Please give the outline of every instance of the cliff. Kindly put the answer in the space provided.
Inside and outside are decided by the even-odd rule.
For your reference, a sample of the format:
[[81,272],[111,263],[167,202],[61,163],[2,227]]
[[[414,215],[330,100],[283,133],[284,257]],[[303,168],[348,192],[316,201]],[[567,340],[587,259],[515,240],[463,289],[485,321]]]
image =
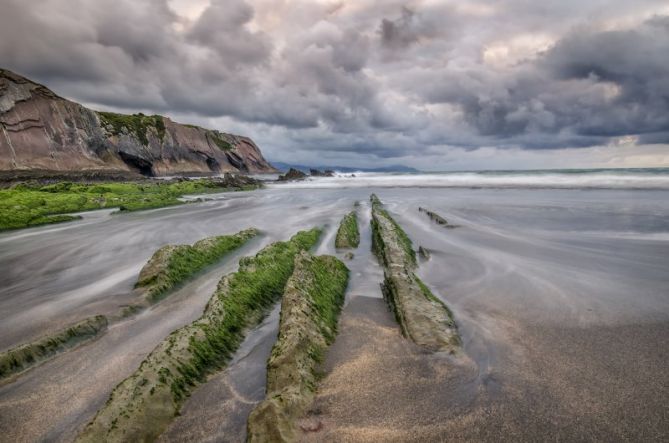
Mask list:
[[250,138],[178,123],[159,115],[148,116],[141,114],[127,115],[93,111],[79,104],[60,97],[47,88],[10,71],[0,69],[0,171],[44,171],[48,173],[66,173],[86,171],[133,173],[149,176],[184,174],[204,175],[223,172],[259,173],[277,171],[264,158],[259,149]]

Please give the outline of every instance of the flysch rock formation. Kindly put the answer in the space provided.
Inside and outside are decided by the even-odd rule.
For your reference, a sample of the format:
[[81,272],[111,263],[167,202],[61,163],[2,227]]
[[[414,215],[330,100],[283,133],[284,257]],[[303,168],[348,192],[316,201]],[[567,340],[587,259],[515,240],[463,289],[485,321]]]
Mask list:
[[0,69],[0,171],[43,171],[47,173],[65,173],[83,171],[124,172],[147,176],[158,176],[182,174],[203,175],[217,174],[222,172],[261,173],[277,172],[265,159],[260,150],[250,138],[178,123],[161,116],[127,115],[97,112],[58,96],[46,87],[8,70]]
[[461,341],[451,312],[443,302],[436,297],[414,272],[417,265],[415,253],[410,240],[401,228],[383,208],[381,201],[372,194],[372,231],[373,249],[384,269],[384,280],[382,287],[384,297],[392,309],[404,335],[428,351],[454,353],[459,349]]
[[248,419],[247,443],[293,442],[298,439],[299,431],[295,422],[312,402],[317,381],[317,366],[324,357],[326,351],[335,338],[338,319],[345,297],[349,271],[341,261],[332,256],[313,256],[305,251],[296,257],[294,271],[287,283],[282,299],[279,332],[267,365],[267,382],[266,399],[255,407]]

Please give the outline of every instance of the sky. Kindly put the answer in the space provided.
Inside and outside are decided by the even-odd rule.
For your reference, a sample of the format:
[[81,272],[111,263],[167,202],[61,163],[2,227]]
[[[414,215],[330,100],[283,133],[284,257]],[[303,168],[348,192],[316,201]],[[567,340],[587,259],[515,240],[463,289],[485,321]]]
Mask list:
[[665,0],[477,0],[417,1],[326,0],[3,0],[0,16],[0,65],[48,86],[58,94],[99,110],[158,113],[176,120],[252,137],[269,160],[311,165],[372,167],[399,164],[427,170],[517,169],[615,167],[669,167],[669,2]]

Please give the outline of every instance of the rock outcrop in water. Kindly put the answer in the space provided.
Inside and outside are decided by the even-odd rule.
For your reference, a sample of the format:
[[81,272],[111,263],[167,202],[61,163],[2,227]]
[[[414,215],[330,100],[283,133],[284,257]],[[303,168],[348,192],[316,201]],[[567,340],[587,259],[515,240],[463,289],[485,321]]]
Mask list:
[[306,251],[315,245],[322,233],[319,229],[299,232],[288,241],[274,243],[266,247],[253,257],[241,258],[238,272],[224,276],[219,283],[202,316],[194,322],[175,331],[163,340],[145,359],[135,373],[123,381],[115,388],[107,402],[77,440],[83,442],[120,442],[153,441],[160,435],[179,411],[180,407],[195,386],[205,380],[208,375],[224,367],[241,343],[248,329],[258,324],[269,309],[283,294],[284,288],[294,269],[295,259],[301,251]]
[[293,168],[290,168],[288,172],[278,177],[278,181],[284,181],[301,180],[306,179],[307,175],[301,171]]
[[349,271],[341,261],[331,256],[314,257],[304,251],[296,259],[294,271],[286,286],[282,300],[279,333],[267,365],[267,380],[266,399],[255,407],[248,419],[247,441],[252,443],[271,442],[291,442],[296,440],[298,431],[295,422],[312,402],[317,378],[316,369],[335,337],[338,318],[344,301]]
[[455,228],[460,226],[454,225],[449,223],[445,218],[438,214],[422,207],[419,207],[419,212],[425,213],[431,220],[437,224],[450,229]]
[[133,173],[149,176],[185,174],[202,175],[225,172],[260,173],[276,171],[264,158],[259,149],[250,138],[173,122],[168,118],[156,115],[148,116],[141,114],[127,115],[93,111],[77,103],[61,98],[45,87],[7,70],[0,69],[0,171],[39,171],[54,173],[93,171],[108,173]]
[[335,239],[335,247],[340,249],[353,248],[357,248],[360,241],[360,237],[357,216],[355,211],[350,211],[341,221]]
[[0,380],[21,372],[58,354],[95,338],[107,329],[108,322],[106,317],[100,315],[88,318],[58,332],[53,333],[34,342],[19,346],[10,350],[0,353]]
[[429,289],[414,272],[416,265],[416,258],[411,241],[401,228],[383,208],[379,199],[372,194],[372,231],[373,249],[384,268],[384,281],[382,287],[384,297],[392,309],[404,335],[419,345],[431,351],[444,351],[453,353],[459,348],[460,338],[451,312]]
[[141,270],[135,288],[141,298],[145,304],[151,304],[161,299],[169,290],[182,283],[207,266],[219,261],[224,255],[239,247],[258,234],[258,230],[251,228],[232,235],[208,237],[197,242],[192,245],[167,245],[157,250]]

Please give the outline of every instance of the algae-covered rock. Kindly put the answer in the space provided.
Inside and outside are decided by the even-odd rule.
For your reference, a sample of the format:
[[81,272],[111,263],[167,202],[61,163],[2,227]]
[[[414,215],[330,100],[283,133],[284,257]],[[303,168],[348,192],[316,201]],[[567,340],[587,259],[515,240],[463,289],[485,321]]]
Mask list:
[[432,294],[430,290],[415,274],[416,260],[411,241],[401,228],[383,208],[379,199],[372,194],[372,213],[373,249],[384,267],[384,280],[382,287],[384,297],[392,309],[404,335],[419,345],[431,351],[445,351],[454,353],[460,344],[460,340],[452,314],[445,304]]
[[335,247],[340,249],[351,248],[357,248],[360,241],[360,237],[356,212],[352,211],[345,216],[341,221],[335,239]]
[[269,309],[283,294],[284,288],[293,271],[295,258],[301,251],[308,250],[316,244],[321,233],[319,229],[299,232],[288,241],[274,243],[266,247],[253,257],[241,258],[238,272],[223,277],[202,316],[194,322],[173,332],[150,353],[136,372],[117,386],[106,403],[77,439],[83,442],[130,442],[155,440],[179,411],[180,406],[195,386],[204,381],[208,375],[224,367],[241,343],[248,329],[258,324]]
[[296,259],[294,272],[287,284],[282,300],[279,333],[268,362],[266,399],[251,412],[248,421],[247,442],[288,442],[296,440],[298,431],[295,422],[306,410],[313,399],[317,380],[316,369],[336,334],[337,320],[343,304],[349,271],[341,261],[331,256],[314,257],[304,251]]
[[49,335],[34,342],[22,345],[4,352],[0,353],[0,379],[19,373],[45,360],[73,347],[93,339],[106,330],[108,322],[106,317],[99,315],[86,319],[55,333]]
[[209,237],[199,241],[192,245],[167,245],[157,250],[140,272],[135,288],[146,303],[153,303],[165,296],[166,292],[185,281],[208,266],[214,263],[230,252],[239,247],[258,234],[257,229],[251,228],[232,235]]

